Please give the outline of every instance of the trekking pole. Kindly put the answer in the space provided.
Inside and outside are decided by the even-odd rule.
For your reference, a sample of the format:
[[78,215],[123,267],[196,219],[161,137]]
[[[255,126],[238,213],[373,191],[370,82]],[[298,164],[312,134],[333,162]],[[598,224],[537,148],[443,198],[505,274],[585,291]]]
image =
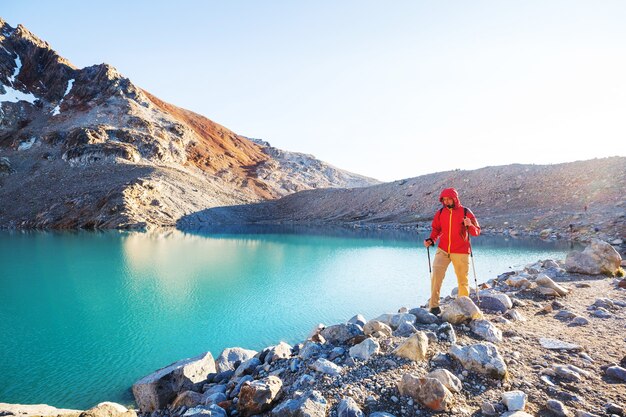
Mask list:
[[480,299],[477,281],[475,267],[474,263],[473,250],[471,244],[471,240],[468,226],[466,226],[467,231],[468,235],[468,241],[472,266],[475,283],[476,289],[476,295],[478,304],[480,304]]
[[429,274],[432,275],[431,265],[430,252],[430,246],[427,246],[428,261],[429,269]]

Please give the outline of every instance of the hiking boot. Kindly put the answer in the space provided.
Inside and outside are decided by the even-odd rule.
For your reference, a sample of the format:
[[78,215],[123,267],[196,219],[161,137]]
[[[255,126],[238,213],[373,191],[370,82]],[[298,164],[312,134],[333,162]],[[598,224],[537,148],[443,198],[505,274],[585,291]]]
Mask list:
[[435,315],[438,316],[441,314],[441,309],[438,307],[432,307],[434,308],[430,308],[430,313]]

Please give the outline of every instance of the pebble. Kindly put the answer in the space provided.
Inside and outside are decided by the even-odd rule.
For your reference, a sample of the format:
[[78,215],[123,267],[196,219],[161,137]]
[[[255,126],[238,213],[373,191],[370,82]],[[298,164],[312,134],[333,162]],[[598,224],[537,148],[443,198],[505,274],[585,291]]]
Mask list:
[[566,417],[570,416],[570,412],[569,411],[562,402],[561,402],[557,400],[551,399],[549,400],[548,400],[546,405],[548,409],[558,416],[561,417]]
[[610,366],[606,371],[606,375],[612,378],[618,379],[626,382],[626,369],[619,366]]

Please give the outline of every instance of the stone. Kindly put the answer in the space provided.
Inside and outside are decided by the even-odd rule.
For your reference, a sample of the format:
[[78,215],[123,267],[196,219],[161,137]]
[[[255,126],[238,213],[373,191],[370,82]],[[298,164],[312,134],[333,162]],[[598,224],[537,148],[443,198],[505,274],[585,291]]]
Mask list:
[[206,380],[208,375],[216,372],[215,362],[210,352],[196,357],[179,361],[160,369],[153,373],[146,376],[135,383],[132,387],[133,394],[138,407],[143,412],[152,411],[163,408],[173,400],[179,392],[192,388],[194,384]]
[[559,310],[555,316],[554,316],[556,319],[565,320],[573,319],[574,318],[578,315],[568,310]]
[[526,321],[526,318],[518,311],[514,309],[510,309],[503,315],[508,318],[512,321]]
[[81,413],[79,417],[137,417],[137,413],[133,410],[129,410],[122,405],[112,402],[103,402],[92,408]]
[[340,375],[342,371],[342,368],[334,363],[327,360],[328,359],[320,358],[314,362],[311,366],[312,369],[318,372],[329,375],[334,376]]
[[450,323],[446,322],[444,322],[439,326],[437,330],[440,335],[440,339],[447,340],[451,343],[456,343],[457,338],[456,337],[456,333],[453,327]]
[[257,352],[253,350],[244,349],[239,347],[230,348],[224,349],[220,355],[215,361],[217,372],[223,372],[229,370],[235,370],[237,362],[241,363],[255,356]]
[[274,402],[279,398],[283,384],[281,379],[275,376],[268,377],[243,384],[240,390],[237,405],[237,410],[242,417],[247,417],[268,411],[272,407]]
[[419,331],[410,337],[393,351],[394,355],[416,361],[425,360],[428,347],[428,339],[424,332]]
[[364,413],[363,413],[354,399],[350,397],[341,399],[337,406],[337,417],[364,417]]
[[622,406],[612,403],[608,403],[606,404],[605,405],[605,409],[607,413],[612,414],[616,414],[622,416],[624,415],[624,410]]
[[493,343],[499,343],[503,340],[502,336],[502,332],[492,323],[487,320],[482,319],[471,321],[470,326],[472,333],[477,335],[483,339]]
[[416,317],[416,322],[422,324],[429,324],[436,323],[438,320],[437,316],[431,313],[427,310],[423,308],[416,308],[411,310],[408,312]]
[[594,306],[598,308],[603,308],[607,310],[610,310],[615,308],[615,304],[614,303],[611,299],[605,298],[597,298],[593,305]]
[[560,268],[560,266],[558,262],[556,260],[548,259],[549,260],[545,260],[542,264],[542,268]]
[[622,367],[618,366],[612,366],[606,369],[606,375],[612,378],[620,380],[626,382],[626,369]]
[[301,394],[292,399],[282,402],[269,413],[273,417],[325,417],[327,412],[328,403],[321,393],[319,391],[313,390]]
[[492,403],[488,401],[484,401],[481,405],[481,411],[483,415],[490,416],[494,416],[498,415],[498,413]]
[[363,327],[366,323],[367,321],[363,315],[359,314],[358,314],[354,316],[348,321],[348,323],[355,324],[361,327]]
[[469,297],[464,296],[457,298],[447,305],[444,308],[441,315],[441,319],[452,324],[458,324],[476,319],[480,319],[483,317],[482,313],[479,309]]
[[354,346],[349,349],[349,354],[351,358],[360,359],[366,361],[370,359],[370,357],[380,352],[380,345],[375,339],[371,338],[367,338],[362,342]]
[[579,326],[587,325],[591,322],[585,318],[581,316],[577,316],[572,320],[570,324],[572,325]]
[[390,326],[391,328],[396,329],[401,323],[406,321],[412,324],[415,324],[417,318],[413,314],[407,313],[400,313],[398,314],[384,314],[380,316],[375,319],[384,323]]
[[336,345],[345,344],[352,339],[353,339],[364,334],[362,329],[358,325],[350,323],[344,323],[330,326],[323,329],[319,334],[326,339],[329,343]]
[[496,346],[489,342],[480,343],[466,346],[452,345],[450,351],[450,355],[462,365],[465,369],[481,373],[497,379],[505,379],[508,373],[506,364],[498,351]]
[[317,356],[321,353],[322,349],[321,345],[318,343],[310,341],[307,341],[301,349],[299,350],[298,355],[301,359],[306,360],[310,359]]
[[617,283],[618,288],[626,289],[626,278],[621,280]]
[[521,288],[523,289],[530,288],[532,285],[530,281],[527,278],[519,276],[512,276],[514,277],[509,277],[505,282],[508,286],[516,288]]
[[236,370],[233,376],[237,378],[246,375],[253,375],[256,370],[256,368],[262,364],[260,360],[256,357],[252,357],[239,365]]
[[346,351],[345,350],[344,348],[340,347],[336,347],[334,348],[333,348],[329,355],[328,359],[332,361],[336,360],[335,359],[340,357],[344,355]]
[[428,378],[432,378],[436,379],[442,383],[445,387],[453,393],[460,393],[462,389],[462,383],[460,379],[455,375],[446,369],[441,368],[432,371],[425,376]]
[[205,397],[201,394],[194,391],[188,391],[181,392],[172,403],[170,408],[177,408],[183,406],[190,408],[200,405],[204,405],[205,401]]
[[369,415],[369,417],[396,417],[395,415],[385,412],[374,412]]
[[583,350],[581,346],[571,343],[562,341],[557,339],[545,338],[540,338],[539,341],[542,347],[551,350],[559,350],[578,351]]
[[7,157],[0,157],[0,177],[2,176],[9,175],[15,172],[15,171],[12,167],[10,161]]
[[508,295],[492,291],[482,291],[479,293],[480,297],[480,302],[479,304],[481,309],[491,311],[498,311],[502,313],[512,308],[513,308],[513,302]]
[[592,311],[591,315],[594,317],[598,318],[607,319],[612,317],[612,315],[610,312],[603,308],[597,308],[596,310]]
[[[545,287],[541,287],[540,286],[534,289],[542,295],[552,297],[560,297],[560,296],[559,292],[551,288]],[[550,306],[550,311],[552,311],[552,309]]]
[[363,328],[363,331],[366,336],[370,336],[379,337],[383,336],[390,337],[392,336],[392,330],[390,326],[378,320],[369,320]]
[[7,416],[11,417],[15,416],[24,417],[77,417],[84,411],[69,409],[59,409],[48,405],[42,404],[30,405],[2,403],[0,401],[0,416]]
[[435,411],[445,411],[451,402],[453,397],[451,392],[438,380],[433,378],[421,378],[415,375],[406,373],[398,383],[398,389],[401,395],[406,395],[416,400],[421,404]]
[[569,272],[579,273],[591,275],[597,275],[604,274],[614,276],[620,268],[622,259],[619,253],[608,243],[598,239],[592,239],[589,245],[581,252],[577,251],[573,251],[568,254],[565,261],[565,269]]
[[523,411],[511,411],[513,412],[508,412],[501,415],[501,417],[535,417],[531,414],[527,413]]
[[506,392],[502,394],[502,403],[506,406],[509,411],[522,411],[525,409],[528,396],[522,391],[517,390],[513,391]]
[[408,337],[414,333],[418,331],[417,330],[414,325],[408,322],[402,322],[393,334],[394,336],[399,337]]
[[571,416],[571,415],[570,411],[565,407],[565,405],[561,402],[557,400],[551,399],[547,401],[546,405],[547,409],[554,413],[556,415],[560,417],[567,417]]
[[291,357],[293,348],[287,343],[281,341],[279,344],[270,348],[266,356],[265,363],[271,363],[277,360],[282,359],[287,359]]
[[540,274],[537,278],[535,282],[540,288],[548,288],[553,290],[560,296],[564,296],[568,294],[569,290],[555,283],[551,278],[544,274]]
[[227,417],[226,411],[221,407],[214,404],[206,406],[199,406],[191,408],[186,411],[185,412],[182,417]]
[[203,400],[202,404],[206,405],[217,404],[218,404],[228,399],[225,393],[218,392],[208,395],[205,392],[203,395]]

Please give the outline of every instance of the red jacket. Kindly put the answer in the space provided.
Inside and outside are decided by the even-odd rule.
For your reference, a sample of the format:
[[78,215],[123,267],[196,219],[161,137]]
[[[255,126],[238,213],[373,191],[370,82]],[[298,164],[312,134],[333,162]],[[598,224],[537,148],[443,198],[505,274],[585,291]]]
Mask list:
[[[477,220],[473,213],[468,209],[464,208],[460,203],[457,191],[453,188],[448,188],[441,191],[440,200],[442,203],[443,197],[448,197],[453,199],[455,204],[451,210],[445,206],[436,212],[432,222],[432,230],[429,238],[434,242],[439,239],[438,247],[448,253],[455,253],[470,254],[470,245],[467,231],[473,236],[478,236],[481,230]],[[466,211],[467,216],[471,221],[473,225],[466,228],[463,223]]]

